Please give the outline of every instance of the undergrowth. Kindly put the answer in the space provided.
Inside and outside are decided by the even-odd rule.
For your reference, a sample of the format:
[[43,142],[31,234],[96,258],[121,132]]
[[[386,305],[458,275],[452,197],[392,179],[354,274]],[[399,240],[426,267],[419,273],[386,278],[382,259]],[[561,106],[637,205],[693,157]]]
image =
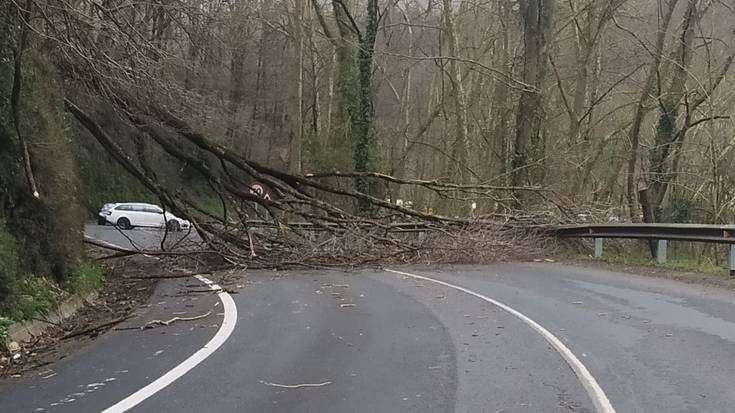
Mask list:
[[684,242],[669,242],[667,262],[659,265],[654,257],[653,258],[647,245],[640,241],[621,241],[605,240],[603,256],[599,258],[593,258],[591,249],[582,252],[577,248],[569,248],[562,253],[563,258],[574,259],[582,259],[608,263],[616,265],[650,267],[664,268],[676,271],[705,273],[710,274],[727,274],[727,258],[722,249],[714,245],[706,245]]
[[104,272],[101,267],[89,261],[83,261],[69,276],[67,280],[68,288],[73,292],[86,293],[100,288],[104,282]]
[[7,350],[6,345],[8,338],[10,325],[12,325],[12,320],[6,317],[0,316],[0,351],[3,351]]

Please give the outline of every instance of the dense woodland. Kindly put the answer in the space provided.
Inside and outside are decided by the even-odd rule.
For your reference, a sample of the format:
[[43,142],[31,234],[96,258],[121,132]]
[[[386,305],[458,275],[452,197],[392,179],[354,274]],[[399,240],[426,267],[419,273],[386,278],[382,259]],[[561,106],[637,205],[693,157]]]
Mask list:
[[[105,201],[153,200],[193,220],[205,238],[240,245],[227,224],[248,218],[316,220],[339,225],[347,221],[376,222],[393,214],[424,220],[466,220],[541,213],[567,220],[584,219],[659,222],[732,223],[735,213],[735,130],[732,117],[735,113],[735,0],[295,0],[247,1],[233,0],[5,0],[0,13],[0,282],[0,303],[23,274],[52,275],[61,280],[81,261],[81,225]],[[266,183],[275,199],[263,200],[248,190],[253,181]]]

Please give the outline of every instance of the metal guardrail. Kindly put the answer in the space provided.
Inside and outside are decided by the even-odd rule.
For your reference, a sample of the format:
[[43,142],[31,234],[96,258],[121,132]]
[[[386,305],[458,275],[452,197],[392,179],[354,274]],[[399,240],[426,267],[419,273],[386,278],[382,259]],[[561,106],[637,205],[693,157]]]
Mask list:
[[730,244],[730,275],[735,277],[735,225],[678,224],[640,224],[628,223],[616,224],[595,224],[564,226],[554,227],[553,231],[558,238],[595,238],[595,257],[600,258],[603,253],[603,239],[608,238],[644,239],[657,241],[657,262],[661,264],[666,262],[667,254],[667,241],[673,240],[678,241],[704,242],[726,244]]
[[672,240],[735,244],[735,225],[671,224],[637,224],[628,223],[624,224],[596,224],[565,226],[555,227],[554,231],[558,237],[567,238],[571,237],[580,238],[625,238],[629,239]]

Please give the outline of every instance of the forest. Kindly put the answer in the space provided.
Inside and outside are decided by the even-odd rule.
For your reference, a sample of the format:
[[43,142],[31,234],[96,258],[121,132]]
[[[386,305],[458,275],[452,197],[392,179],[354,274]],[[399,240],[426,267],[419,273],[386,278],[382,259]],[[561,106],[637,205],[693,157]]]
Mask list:
[[[246,223],[253,218],[275,222],[304,221],[350,234],[361,252],[374,244],[397,245],[401,240],[365,228],[386,229],[391,221],[419,221],[442,225],[474,222],[661,222],[732,223],[735,216],[734,124],[735,106],[735,0],[5,0],[0,10],[0,314],[11,312],[13,297],[43,276],[63,282],[83,266],[82,228],[104,202],[152,201],[190,219],[208,245],[230,263],[281,253],[281,264],[299,259],[283,252],[308,243],[290,236],[256,236]],[[315,263],[329,259],[308,244]],[[268,189],[267,199],[252,189],[255,182]]]

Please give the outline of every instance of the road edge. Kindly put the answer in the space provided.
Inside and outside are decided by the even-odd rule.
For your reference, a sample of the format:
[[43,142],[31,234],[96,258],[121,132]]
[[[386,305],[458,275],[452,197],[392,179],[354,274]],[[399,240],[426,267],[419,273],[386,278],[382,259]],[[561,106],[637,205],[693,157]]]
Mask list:
[[[205,360],[224,344],[233,332],[237,322],[237,308],[230,294],[217,284],[202,275],[194,275],[195,278],[217,293],[219,299],[223,306],[224,318],[216,334],[201,348],[193,354],[157,379],[120,401],[102,411],[101,413],[122,413],[131,409],[170,385]],[[93,239],[114,247],[121,248],[117,245],[90,237],[85,234],[85,238]]]
[[419,280],[432,282],[473,296],[489,303],[499,308],[521,320],[544,338],[561,356],[573,371],[587,393],[595,407],[598,413],[616,413],[616,411],[610,402],[607,396],[599,384],[586,367],[562,341],[545,328],[521,312],[505,304],[484,295],[460,286],[426,276],[385,268],[384,271],[409,277]]
[[183,376],[210,356],[225,343],[234,330],[237,320],[237,308],[231,296],[217,284],[202,275],[193,276],[206,285],[212,290],[217,292],[218,297],[223,304],[224,312],[224,318],[216,334],[200,349],[176,366],[157,379],[110,407],[102,411],[102,413],[123,413],[136,406],[165,388]]

